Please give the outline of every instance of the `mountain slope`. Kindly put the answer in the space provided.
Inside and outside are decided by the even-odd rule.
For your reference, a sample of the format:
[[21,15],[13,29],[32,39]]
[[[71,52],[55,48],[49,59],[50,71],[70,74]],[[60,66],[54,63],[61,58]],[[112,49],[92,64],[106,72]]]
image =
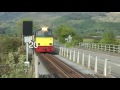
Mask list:
[[[105,32],[112,30],[113,31],[117,34],[120,35],[120,12],[0,12],[0,22],[3,21],[9,21],[11,22],[7,22],[8,25],[9,23],[9,26],[8,31],[9,29],[9,28],[13,27],[13,30],[16,23],[16,19],[17,20],[24,18],[29,18],[33,20],[36,26],[39,25],[37,26],[47,25],[54,30],[56,29],[56,27],[62,24],[66,23],[70,25],[75,31],[75,32],[84,36],[91,35],[100,35]],[[9,20],[13,20],[15,21],[11,21]],[[3,26],[5,26],[4,24]]]
[[65,15],[69,13],[70,12],[0,12],[0,22],[3,21],[7,21],[15,19],[28,18],[30,18],[34,20],[40,21],[44,20],[52,18],[50,19],[54,19],[63,15]]
[[100,16],[93,17],[93,21],[94,20],[101,22],[120,22],[120,12],[109,12],[111,13],[106,13],[106,17],[105,15],[104,17]]
[[[108,20],[105,18],[116,18],[116,20],[119,20],[120,18],[120,13],[115,13],[111,12],[113,13],[109,12],[111,13],[107,12],[76,12],[78,13],[74,13],[68,14],[56,19],[52,22],[52,26],[54,26],[54,28],[62,24],[66,23],[73,27],[73,28],[75,31],[75,32],[84,36],[98,35],[102,35],[104,32],[113,31],[114,31],[115,34],[120,35],[120,22],[116,22],[113,20]],[[101,18],[103,19],[103,21],[98,19]]]

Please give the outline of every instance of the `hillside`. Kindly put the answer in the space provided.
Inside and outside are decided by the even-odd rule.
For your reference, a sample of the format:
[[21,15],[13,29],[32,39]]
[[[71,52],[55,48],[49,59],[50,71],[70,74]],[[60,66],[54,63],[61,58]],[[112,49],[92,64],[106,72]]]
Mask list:
[[[38,27],[33,29],[35,30],[39,28],[40,28],[40,26],[45,24],[50,25],[51,22],[51,20],[53,20],[67,14],[72,13],[70,12],[0,12],[0,34],[6,34],[10,35],[17,34],[17,35],[21,33],[19,33],[18,21],[22,20],[26,18],[29,18],[29,20],[33,20],[34,24],[34,28],[35,27],[37,26]],[[45,20],[49,20],[50,22],[50,23],[46,23],[47,21]],[[22,26],[21,27],[22,29]]]
[[12,19],[17,20],[23,18],[30,18],[34,20],[41,21],[48,19],[54,19],[60,17],[60,16],[68,14],[70,12],[0,12],[0,22],[12,20],[14,20]]
[[120,22],[120,12],[109,12],[111,13],[106,13],[106,16],[103,17],[99,16],[94,17],[91,19],[101,22]]
[[18,17],[19,17],[25,14],[24,12],[0,12],[0,22],[12,20],[17,18]]
[[111,13],[107,12],[76,12],[78,13],[74,13],[68,14],[56,19],[52,22],[52,25],[55,27],[59,26],[61,24],[66,23],[73,27],[76,33],[83,35],[81,36],[101,35],[105,32],[111,31],[115,31],[113,32],[117,35],[120,35],[120,13],[110,12]]
[[[1,24],[3,22],[5,23],[0,26],[2,26],[1,30],[2,30],[0,33],[7,33],[11,32],[12,33],[13,31],[16,32],[14,27],[15,27],[17,20],[19,20],[25,18],[29,18],[35,22],[36,22],[36,24],[40,26],[43,25],[47,25],[54,30],[60,25],[66,23],[70,25],[74,30],[74,31],[82,36],[87,36],[102,35],[103,33],[111,30],[115,32],[116,35],[120,35],[120,12],[0,12],[0,20]],[[7,25],[7,30],[6,28]]]

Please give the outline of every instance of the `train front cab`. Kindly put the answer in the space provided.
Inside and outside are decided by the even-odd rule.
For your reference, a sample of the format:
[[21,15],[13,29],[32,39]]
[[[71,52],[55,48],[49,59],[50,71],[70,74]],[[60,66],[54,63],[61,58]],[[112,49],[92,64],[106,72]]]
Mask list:
[[50,30],[48,31],[44,31],[40,30],[36,32],[35,37],[35,41],[38,45],[39,46],[35,49],[37,53],[50,53],[54,52],[53,40],[52,31]]

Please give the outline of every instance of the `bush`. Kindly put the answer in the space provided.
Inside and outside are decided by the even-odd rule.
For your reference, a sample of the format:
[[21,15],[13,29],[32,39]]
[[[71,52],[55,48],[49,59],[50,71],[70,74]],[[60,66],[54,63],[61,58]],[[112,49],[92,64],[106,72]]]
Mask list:
[[81,36],[77,34],[78,35],[76,35],[72,37],[72,41],[77,42],[78,41],[79,42],[83,42],[83,40]]
[[79,45],[79,41],[78,40],[74,40],[72,43],[72,46],[78,46]]
[[71,41],[70,43],[69,41],[67,44],[66,42],[66,47],[71,47],[72,45]]
[[100,43],[105,44],[117,44],[117,41],[116,41],[114,32],[110,31],[111,32],[104,33],[102,38],[100,42]]
[[[33,74],[31,70],[30,72],[30,69],[26,68],[24,64],[25,59],[25,55],[21,54],[18,59],[19,61],[20,62],[16,63],[15,62],[14,56],[12,52],[9,52],[8,57],[10,58],[6,61],[6,65],[7,63],[10,67],[10,70],[6,73],[10,73],[8,74],[4,74],[3,73],[2,78],[31,78],[33,77],[32,73]],[[27,70],[28,69],[28,71],[26,74],[25,70]],[[28,67],[31,68],[31,67],[32,66]]]
[[25,54],[25,46],[19,46],[18,49],[18,54]]
[[0,52],[7,54],[8,54],[8,52],[14,51],[12,52],[17,51],[18,48],[21,44],[21,39],[17,37],[1,37],[0,43],[1,41],[0,46]]
[[100,38],[94,38],[92,42],[93,43],[99,43],[100,42]]

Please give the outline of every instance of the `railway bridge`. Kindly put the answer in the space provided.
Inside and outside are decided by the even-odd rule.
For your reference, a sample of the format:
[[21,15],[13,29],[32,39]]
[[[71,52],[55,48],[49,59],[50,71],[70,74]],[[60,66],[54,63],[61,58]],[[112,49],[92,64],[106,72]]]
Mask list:
[[[111,49],[107,48],[108,47],[104,45],[105,47],[98,45],[101,47],[96,47],[97,45],[88,46],[84,43],[80,43],[79,46],[70,48],[68,48],[64,45],[56,44],[55,42],[55,54],[52,54],[60,61],[65,63],[63,64],[69,65],[72,69],[76,70],[75,72],[79,72],[84,76],[80,76],[80,77],[89,78],[120,78],[120,71],[119,73],[120,67],[120,58],[119,47],[116,47],[119,49],[112,49],[113,52],[110,52]],[[48,61],[51,56],[47,57],[43,55],[39,56],[42,57],[47,58],[47,60],[44,60],[40,59],[41,64],[38,66],[39,68],[38,74],[41,76],[48,75],[48,77],[59,77],[63,75],[61,74],[52,73],[56,71],[58,72],[58,70],[60,67],[56,64],[50,66],[57,66],[58,69],[52,71],[49,69],[55,69],[55,67],[48,67],[50,63],[54,63],[52,62],[45,62],[43,61]],[[65,75],[67,73],[70,74],[70,72],[74,72],[73,71],[65,71]],[[75,76],[71,76],[69,77],[74,78]],[[80,78],[78,77],[76,75],[76,78]],[[44,69],[43,71],[43,67],[45,67]],[[60,66],[64,67],[61,65],[60,65]],[[111,46],[114,47],[116,46]],[[57,63],[59,62],[54,62]],[[62,70],[61,72],[63,72]],[[48,69],[45,69],[46,68]],[[59,72],[60,73],[60,70]],[[64,74],[63,76],[64,77]]]
[[91,70],[96,74],[103,75],[101,76],[109,77],[120,78],[120,71],[119,73],[120,67],[120,45],[110,45],[106,44],[108,45],[97,44],[93,43],[95,44],[84,43],[80,43],[79,46],[74,47],[70,48],[66,48],[65,46],[60,46],[56,44],[56,50],[58,50],[59,55],[68,59],[68,60],[73,62],[77,64],[78,65],[85,67],[87,70]]

